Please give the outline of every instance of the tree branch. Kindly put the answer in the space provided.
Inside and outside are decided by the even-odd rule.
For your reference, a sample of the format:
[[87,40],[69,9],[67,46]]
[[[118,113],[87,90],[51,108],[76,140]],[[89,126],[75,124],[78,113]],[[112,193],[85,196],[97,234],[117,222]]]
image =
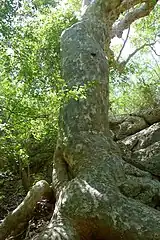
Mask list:
[[[111,37],[112,38],[116,36],[120,38],[121,38],[124,30],[128,28],[131,24],[132,23],[136,20],[143,17],[147,16],[152,11],[155,6],[157,2],[157,0],[153,1],[146,2],[138,8],[136,8],[132,11],[126,14],[122,20],[120,20],[120,22],[114,26],[113,26],[112,30]],[[139,1],[135,1],[136,4]],[[126,8],[127,10],[127,7]]]
[[[114,59],[114,57],[112,54],[112,67],[113,65],[115,69],[116,68],[119,72],[123,72],[124,69],[127,64],[134,55],[139,51],[143,49],[143,48],[148,46],[149,47],[153,46],[155,43],[156,42],[150,43],[146,43],[141,46],[134,51],[129,55],[127,59],[121,62],[118,62],[119,59],[122,51],[124,48],[126,41],[127,43],[127,37],[120,52],[119,57],[118,55],[117,59]],[[129,35],[129,30],[128,33],[127,35]]]
[[116,60],[118,62],[122,53],[123,50],[129,37],[130,29],[130,28],[129,26],[126,38],[124,41],[123,45]]
[[154,46],[150,46],[151,50],[155,53],[156,56],[160,57],[160,53],[159,55],[154,48],[152,47]]
[[122,62],[123,66],[125,66],[136,53],[141,50],[145,47],[149,46],[149,47],[155,44],[155,42],[151,43],[146,43],[141,46],[131,53],[126,60]]
[[129,0],[123,0],[123,1],[120,6],[119,9],[120,12],[122,13],[130,9],[138,4],[145,2],[147,1],[145,0],[141,1],[143,0],[133,0],[127,1]]

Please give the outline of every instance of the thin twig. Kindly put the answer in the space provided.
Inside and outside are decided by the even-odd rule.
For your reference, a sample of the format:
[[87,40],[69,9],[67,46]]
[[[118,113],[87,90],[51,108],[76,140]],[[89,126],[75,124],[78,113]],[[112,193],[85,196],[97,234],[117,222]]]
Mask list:
[[118,62],[121,56],[123,50],[129,37],[130,30],[130,26],[129,26],[126,38],[124,42],[123,41],[123,45],[116,60]]
[[145,47],[149,46],[149,47],[155,44],[155,42],[151,43],[146,43],[141,46],[131,53],[128,57],[123,63],[124,66],[127,64],[134,55]]
[[150,47],[155,54],[156,55],[159,57],[160,57],[160,53],[159,55],[154,48],[152,47],[154,46],[150,46]]

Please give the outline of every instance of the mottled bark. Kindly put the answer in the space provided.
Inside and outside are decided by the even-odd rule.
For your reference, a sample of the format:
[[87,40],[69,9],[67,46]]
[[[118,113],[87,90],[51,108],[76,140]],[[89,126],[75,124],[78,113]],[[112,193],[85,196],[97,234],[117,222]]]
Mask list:
[[129,12],[126,13],[123,19],[113,26],[112,33],[112,37],[116,36],[120,38],[121,36],[122,38],[123,31],[129,27],[136,19],[144,17],[148,15],[154,8],[157,1],[158,3],[158,0],[152,0],[148,1],[144,0],[129,0],[131,1],[124,0],[120,6],[120,11],[123,12],[124,12],[124,8],[125,10],[129,10],[132,6],[133,7],[137,4],[141,3],[145,3],[143,4]]
[[[104,51],[105,45],[109,46],[113,23],[118,17],[122,10],[121,5],[121,1],[93,1],[86,10],[81,21],[71,27],[64,32],[61,38],[63,75],[69,89],[77,87],[88,86],[86,93],[86,98],[70,99],[63,107],[60,112],[60,120],[59,124],[60,130],[58,143],[54,161],[53,174],[53,187],[56,192],[57,198],[56,208],[50,223],[47,228],[38,239],[44,240],[63,239],[73,240],[84,239],[105,239],[156,240],[160,239],[160,217],[159,212],[127,196],[126,185],[128,181],[118,147],[111,137],[109,132],[108,117],[108,102],[109,94],[108,79],[109,75],[108,64]],[[148,183],[147,181],[141,184],[145,187]],[[158,190],[155,194],[159,194],[159,183],[157,186]],[[129,7],[124,5],[123,8],[126,9]],[[137,186],[141,185],[139,180]],[[135,190],[136,181],[133,189]],[[152,190],[152,182],[150,187]]]
[[[108,81],[109,77],[109,72],[108,61],[104,49],[109,49],[110,40],[115,35],[120,36],[125,28],[138,18],[145,16],[152,10],[157,1],[155,0],[132,0],[128,1],[124,0],[97,0],[84,2],[84,8],[82,19],[64,32],[61,38],[63,76],[69,89],[73,89],[82,87],[86,90],[84,98],[75,99],[71,98],[64,105],[60,110],[59,127],[59,137],[54,157],[53,172],[53,188],[55,192],[57,200],[53,216],[46,230],[37,237],[38,240],[53,240],[59,239],[63,240],[94,239],[152,240],[160,240],[160,216],[159,212],[153,208],[159,200],[160,196],[160,186],[159,182],[153,179],[151,175],[125,162],[122,158],[122,153],[110,135],[108,116],[109,85]],[[0,229],[1,239],[4,239],[7,235],[7,231],[14,229],[16,223],[28,218],[28,213],[32,212],[37,199],[48,189],[48,184],[43,182],[42,186],[38,185],[33,193],[33,197],[27,196],[23,203],[10,215],[3,222]],[[136,7],[132,10],[125,14],[123,19],[116,25],[114,24],[120,14],[132,8]],[[135,124],[134,129],[126,131],[126,134],[131,134],[136,131],[137,127]],[[143,128],[149,124],[145,121],[139,121]],[[159,118],[159,111],[153,114],[155,119]],[[152,114],[146,113],[146,119]],[[148,195],[142,193],[149,190]],[[137,7],[136,4],[145,4]]]

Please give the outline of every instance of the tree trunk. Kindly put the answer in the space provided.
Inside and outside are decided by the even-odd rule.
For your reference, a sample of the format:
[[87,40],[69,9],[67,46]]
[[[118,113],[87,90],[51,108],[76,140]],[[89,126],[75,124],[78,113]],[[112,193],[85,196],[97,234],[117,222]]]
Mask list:
[[[109,240],[113,239],[132,240],[160,240],[160,216],[158,211],[144,204],[143,194],[136,200],[132,198],[137,189],[150,189],[148,198],[160,197],[160,183],[149,176],[149,179],[145,171],[139,170],[137,175],[144,176],[146,181],[139,181],[133,177],[127,180],[125,168],[130,168],[130,172],[137,171],[130,160],[125,162],[121,157],[121,151],[113,140],[110,133],[108,120],[109,84],[109,69],[108,62],[104,49],[109,49],[110,41],[115,35],[121,36],[124,29],[128,27],[134,20],[147,15],[154,7],[157,1],[143,0],[96,0],[90,2],[83,13],[81,21],[75,24],[63,33],[61,39],[63,76],[69,89],[74,90],[75,89],[84,88],[85,92],[85,96],[80,96],[78,100],[73,98],[69,99],[60,110],[59,127],[59,137],[54,157],[53,174],[53,189],[56,196],[56,204],[53,216],[47,228],[38,236],[37,240],[54,240],[58,239],[65,240],[94,239]],[[37,201],[44,195],[50,192],[50,187],[44,180],[35,185],[18,208],[5,218],[0,227],[0,233],[1,239],[5,239],[16,226],[24,220],[28,220],[32,213]],[[116,26],[115,22],[121,13],[124,13],[124,17]],[[159,120],[159,109],[152,115]],[[141,6],[135,7],[135,5],[145,3]],[[151,113],[145,116],[151,117]],[[131,7],[133,11],[128,11]]]
[[64,239],[72,240],[85,239],[124,239],[136,240],[151,239],[156,240],[160,239],[160,217],[159,212],[141,203],[130,198],[125,197],[120,190],[126,179],[119,150],[116,144],[111,138],[108,125],[109,73],[108,62],[104,50],[105,47],[109,48],[110,39],[112,35],[112,26],[122,10],[120,7],[121,1],[93,1],[89,6],[82,17],[81,21],[75,24],[63,33],[61,39],[63,76],[69,89],[79,88],[83,86],[87,88],[85,98],[71,99],[66,103],[60,111],[60,120],[59,125],[60,129],[58,142],[54,160],[53,175],[53,187],[57,197],[57,201],[54,213],[50,223],[45,231],[41,235],[39,239],[43,240]]

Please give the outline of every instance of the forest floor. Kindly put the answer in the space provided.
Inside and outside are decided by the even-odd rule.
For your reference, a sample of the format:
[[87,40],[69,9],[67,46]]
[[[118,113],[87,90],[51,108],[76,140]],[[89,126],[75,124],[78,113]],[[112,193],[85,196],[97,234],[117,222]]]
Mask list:
[[25,194],[21,183],[21,179],[17,176],[14,175],[10,172],[0,172],[0,223],[4,217],[10,212],[14,210],[24,198]]
[[[4,173],[0,172],[0,224],[6,215],[7,216],[9,212],[11,212],[23,201],[26,194],[22,186],[22,183],[20,178],[11,174],[6,172]],[[22,231],[18,234],[17,235],[8,237],[6,240],[26,240],[30,239],[37,234],[42,231],[42,230],[49,222],[51,218],[53,213],[54,205],[53,203],[49,202],[45,199],[43,199],[39,202],[38,202],[36,207],[34,211],[34,214],[31,220],[24,227]]]

